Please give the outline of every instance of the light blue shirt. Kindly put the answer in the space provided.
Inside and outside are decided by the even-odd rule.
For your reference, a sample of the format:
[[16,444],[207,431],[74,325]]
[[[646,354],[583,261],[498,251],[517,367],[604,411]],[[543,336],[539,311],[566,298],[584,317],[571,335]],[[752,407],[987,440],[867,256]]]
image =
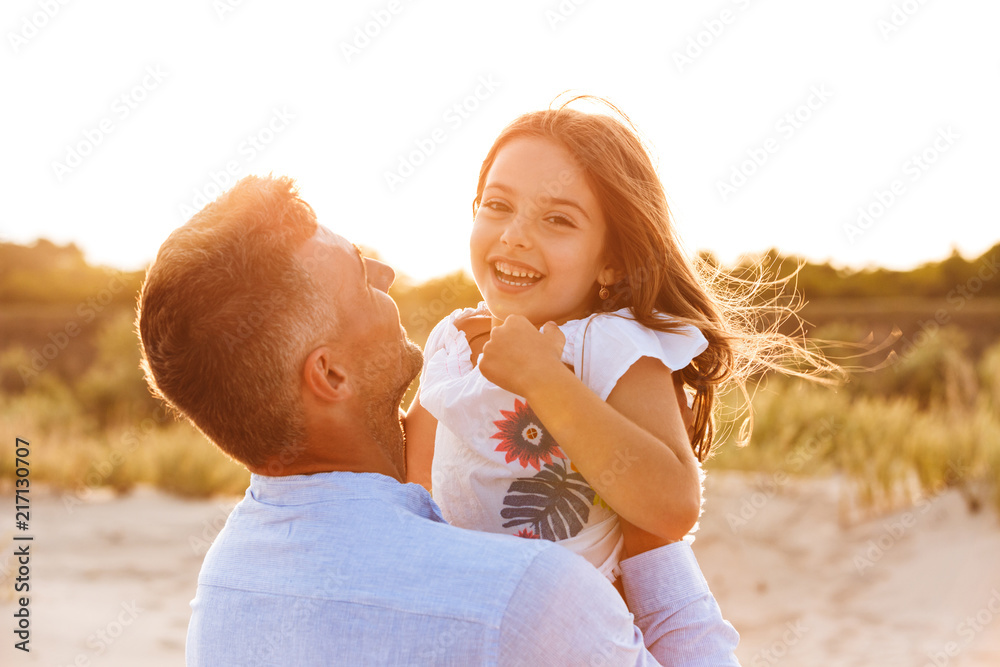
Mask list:
[[622,562],[622,578],[635,620],[616,590],[586,560],[551,542],[474,532],[447,525],[425,489],[373,473],[334,472],[286,477],[253,476],[245,497],[236,507],[204,559],[186,642],[187,663],[191,667],[349,665],[738,665],[733,653],[739,638],[734,629],[724,621],[687,543],[675,543]]

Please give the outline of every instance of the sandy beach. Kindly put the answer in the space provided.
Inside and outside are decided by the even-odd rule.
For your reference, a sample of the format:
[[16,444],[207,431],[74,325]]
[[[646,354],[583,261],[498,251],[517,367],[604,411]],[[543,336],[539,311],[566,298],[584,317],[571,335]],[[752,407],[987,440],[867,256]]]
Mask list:
[[[724,614],[742,634],[739,656],[743,665],[842,665],[987,667],[1000,664],[1000,521],[992,510],[970,513],[958,492],[949,492],[905,510],[844,522],[842,485],[835,479],[788,479],[732,473],[712,473],[707,481],[705,515],[694,547]],[[30,654],[14,649],[14,591],[13,530],[0,533],[0,615],[4,619],[2,665],[76,665],[182,665],[185,634],[201,558],[237,498],[186,501],[146,488],[121,496],[97,492],[78,504],[73,496],[33,489],[30,554]]]
[[709,476],[703,525],[694,548],[724,614],[742,634],[738,654],[743,665],[932,667],[983,667],[1000,665],[1000,521],[991,509],[972,514],[958,491],[950,491],[901,511],[845,522],[843,485],[836,479],[781,480],[781,477],[715,473]]

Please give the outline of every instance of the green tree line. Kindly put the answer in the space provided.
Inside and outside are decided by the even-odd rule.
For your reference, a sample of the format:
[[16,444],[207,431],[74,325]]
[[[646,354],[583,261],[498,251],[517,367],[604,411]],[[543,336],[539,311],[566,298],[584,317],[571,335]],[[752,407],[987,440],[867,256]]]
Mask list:
[[[827,262],[821,263],[807,262],[794,256],[786,256],[773,249],[760,256],[750,256],[733,269],[737,271],[758,264],[773,268],[777,275],[786,275],[801,264],[797,277],[797,288],[809,299],[840,298],[907,297],[945,298],[971,294],[1000,298],[1000,281],[994,279],[1000,271],[1000,242],[978,257],[965,258],[955,250],[945,260],[928,262],[906,271],[878,268],[852,269],[838,268]],[[121,281],[121,287],[111,284],[115,303],[132,304],[143,275],[143,271],[123,272],[88,264],[82,251],[73,244],[62,246],[43,239],[29,246],[0,242],[0,304],[71,304],[82,302],[106,289],[115,278]],[[451,292],[443,298],[437,293],[448,289],[462,297],[475,292],[472,279],[462,274],[452,274],[418,284],[403,279],[396,291],[401,297],[410,292],[418,299],[449,301]],[[718,262],[710,252],[701,252],[701,258],[716,266]]]

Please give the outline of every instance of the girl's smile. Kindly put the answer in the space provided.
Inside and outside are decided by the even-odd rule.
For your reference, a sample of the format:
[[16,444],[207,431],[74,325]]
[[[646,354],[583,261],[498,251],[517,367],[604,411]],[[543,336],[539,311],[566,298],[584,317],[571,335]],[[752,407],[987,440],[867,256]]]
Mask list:
[[522,288],[529,287],[535,284],[545,276],[533,269],[522,264],[501,258],[497,258],[493,262],[495,276],[499,282],[503,285],[514,288]]
[[501,321],[511,314],[521,314],[538,327],[550,320],[560,323],[592,313],[599,285],[613,283],[615,275],[604,254],[606,225],[599,202],[587,182],[584,172],[561,144],[542,136],[516,137],[499,150],[487,176],[470,241],[474,277],[495,319]]

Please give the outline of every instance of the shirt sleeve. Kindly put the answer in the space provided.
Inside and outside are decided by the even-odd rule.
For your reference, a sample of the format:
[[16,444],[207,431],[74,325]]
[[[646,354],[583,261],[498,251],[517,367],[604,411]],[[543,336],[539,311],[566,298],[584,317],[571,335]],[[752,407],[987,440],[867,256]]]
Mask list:
[[621,561],[624,590],[639,627],[643,628],[646,638],[645,645],[661,662],[696,667],[740,665],[734,653],[739,640],[738,632],[723,617],[689,545],[684,542],[679,542]]
[[[730,625],[723,620],[706,585],[702,591],[696,581],[705,582],[688,547],[672,545],[643,555],[650,556],[630,571],[642,604],[642,614],[633,616],[615,589],[585,560],[556,545],[536,556],[514,593],[504,616],[500,636],[500,664],[595,665],[738,665],[732,652],[738,637]],[[661,572],[668,572],[678,580],[668,582]],[[630,580],[625,579],[626,591]]]
[[614,315],[599,315],[578,329],[573,344],[573,353],[576,358],[569,362],[579,369],[578,373],[581,380],[605,401],[620,379],[640,358],[649,357],[657,359],[673,372],[682,369],[707,348],[708,343],[701,331],[695,327],[685,324],[678,324],[678,329],[670,333],[647,328],[633,319]]

